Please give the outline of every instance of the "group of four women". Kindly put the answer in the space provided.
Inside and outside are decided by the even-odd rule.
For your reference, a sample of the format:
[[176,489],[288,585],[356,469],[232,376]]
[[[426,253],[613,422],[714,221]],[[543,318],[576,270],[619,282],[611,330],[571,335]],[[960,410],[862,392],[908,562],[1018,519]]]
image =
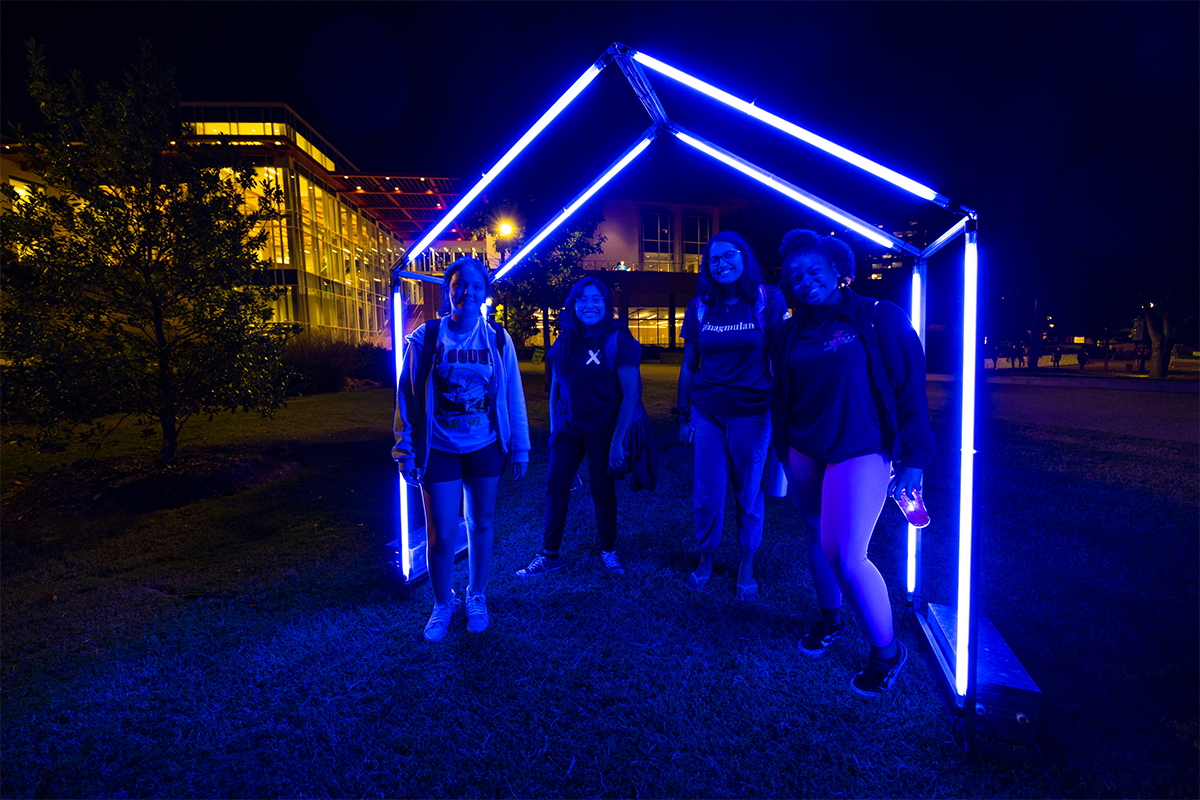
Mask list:
[[[836,238],[797,228],[782,238],[783,291],[767,286],[749,243],[729,230],[711,237],[702,254],[696,295],[685,311],[682,333],[685,343],[675,414],[681,442],[694,444],[694,517],[699,560],[686,585],[699,591],[710,581],[724,521],[726,492],[734,493],[738,547],[737,598],[758,598],[753,566],[763,536],[765,471],[775,458],[782,462],[803,527],[820,615],[799,642],[800,653],[817,659],[844,634],[843,599],[857,613],[872,651],[866,667],[851,678],[854,691],[875,697],[892,686],[908,655],[895,635],[886,584],[866,553],[874,526],[888,496],[903,499],[918,490],[935,445],[928,419],[923,349],[906,315],[892,303],[860,296],[848,288],[855,269],[852,249]],[[423,636],[433,643],[445,638],[456,604],[451,583],[460,501],[465,496],[469,549],[467,630],[481,633],[489,623],[484,587],[491,558],[495,496],[505,460],[511,462],[515,480],[525,475],[531,445],[514,344],[503,327],[485,320],[479,310],[490,289],[487,267],[473,259],[459,259],[445,272],[443,316],[422,326],[407,338],[396,410],[394,455],[408,481],[421,487],[426,514],[428,567],[435,603]],[[557,571],[567,563],[560,551],[572,481],[586,455],[603,568],[618,577],[626,572],[615,550],[617,532],[614,476],[629,469],[625,440],[640,397],[640,346],[615,318],[605,284],[586,276],[572,287],[561,316],[561,333],[551,349],[550,448],[542,551],[518,575],[529,579]]]

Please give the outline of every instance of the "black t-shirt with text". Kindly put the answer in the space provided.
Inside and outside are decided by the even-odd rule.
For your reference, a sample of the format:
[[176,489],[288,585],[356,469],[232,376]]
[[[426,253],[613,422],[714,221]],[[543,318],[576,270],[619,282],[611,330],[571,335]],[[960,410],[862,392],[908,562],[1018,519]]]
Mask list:
[[694,380],[690,398],[692,404],[709,413],[751,416],[769,410],[772,396],[772,380],[767,351],[767,334],[778,326],[787,308],[781,292],[768,292],[766,306],[763,311],[763,326],[759,325],[753,304],[742,299],[730,306],[718,301],[708,304],[701,330],[697,315],[698,299],[690,302],[686,310],[681,334],[687,342],[697,342],[700,349],[700,362]]

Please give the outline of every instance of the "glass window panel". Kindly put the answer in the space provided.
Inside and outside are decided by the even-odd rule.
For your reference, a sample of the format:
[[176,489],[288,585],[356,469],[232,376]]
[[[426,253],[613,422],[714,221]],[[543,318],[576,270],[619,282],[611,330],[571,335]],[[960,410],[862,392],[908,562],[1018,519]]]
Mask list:
[[671,232],[671,217],[669,213],[645,212],[642,215],[642,228],[643,252],[647,254],[669,254],[673,252]]
[[230,134],[231,132],[229,123],[208,122],[203,123],[205,135],[210,135]]
[[684,254],[699,255],[711,236],[712,219],[708,216],[692,215],[684,215],[682,218]]

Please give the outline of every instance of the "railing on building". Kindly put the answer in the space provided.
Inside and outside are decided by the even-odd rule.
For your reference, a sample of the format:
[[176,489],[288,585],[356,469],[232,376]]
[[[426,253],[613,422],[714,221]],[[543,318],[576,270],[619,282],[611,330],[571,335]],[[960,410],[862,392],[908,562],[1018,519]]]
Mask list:
[[698,266],[698,256],[686,256],[683,260],[673,259],[644,258],[639,261],[586,258],[581,262],[584,269],[589,270],[670,272],[691,273],[697,272]]

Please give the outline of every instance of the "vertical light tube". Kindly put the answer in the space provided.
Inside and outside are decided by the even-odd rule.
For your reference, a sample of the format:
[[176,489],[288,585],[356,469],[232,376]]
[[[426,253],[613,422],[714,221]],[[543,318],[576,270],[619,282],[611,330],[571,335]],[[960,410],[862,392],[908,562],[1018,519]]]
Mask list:
[[[410,579],[412,570],[408,506],[408,484],[398,470],[399,514],[399,535],[402,576],[406,583]],[[396,393],[400,392],[400,383],[403,366],[404,324],[402,294],[398,283],[393,296],[393,348],[396,367]]]
[[974,481],[976,382],[977,295],[978,285],[978,259],[976,233],[972,224],[967,231],[964,261],[962,376],[960,488],[958,568],[956,691],[961,698],[966,694],[970,672],[974,665],[974,655],[970,650],[970,631],[973,533],[972,518]]
[[910,305],[910,317],[913,328],[924,342],[924,329],[922,295],[923,294],[921,271],[915,262],[911,282]]
[[[925,342],[925,310],[923,280],[927,263],[922,257],[916,257],[913,263],[910,297],[910,317],[912,325],[919,337],[924,348]],[[918,530],[909,523],[907,539],[907,563],[906,574],[908,594],[911,602],[917,590],[918,551]]]
[[907,592],[910,597],[915,594],[916,590],[917,554],[917,528],[910,523],[907,527],[907,557],[906,578]]
[[478,196],[482,191],[576,96],[599,74],[601,68],[594,63],[539,119],[474,186],[418,243],[405,254],[405,260],[410,263],[456,218],[458,214]]

